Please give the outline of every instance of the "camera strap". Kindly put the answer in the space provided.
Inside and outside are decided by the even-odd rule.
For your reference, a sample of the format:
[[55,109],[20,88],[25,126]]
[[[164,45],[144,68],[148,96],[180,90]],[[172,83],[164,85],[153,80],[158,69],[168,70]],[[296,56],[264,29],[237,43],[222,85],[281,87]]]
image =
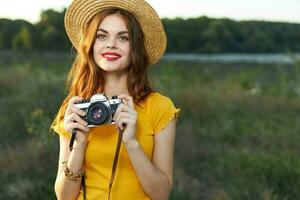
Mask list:
[[[112,169],[111,176],[109,184],[109,187],[108,200],[110,200],[110,196],[113,183],[116,169],[117,166],[120,149],[122,143],[123,131],[119,130],[118,136],[118,140],[115,154]],[[77,131],[75,128],[72,132],[72,135],[69,146],[70,151],[72,151],[74,142],[76,137]],[[85,176],[83,176],[82,179],[83,198],[85,200],[86,200],[86,191]]]
[[69,146],[69,150],[72,151],[74,142],[76,137],[77,131],[77,129],[73,129],[72,132],[71,140],[70,141]]

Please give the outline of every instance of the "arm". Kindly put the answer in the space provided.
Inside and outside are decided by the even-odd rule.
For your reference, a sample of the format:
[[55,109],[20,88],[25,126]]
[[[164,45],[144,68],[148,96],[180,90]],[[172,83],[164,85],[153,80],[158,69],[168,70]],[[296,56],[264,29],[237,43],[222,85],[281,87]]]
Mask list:
[[[78,97],[73,97],[69,102],[64,118],[64,127],[66,131],[71,132],[75,129],[77,129],[77,133],[73,148],[70,153],[69,147],[70,139],[60,134],[60,144],[59,159],[58,170],[54,188],[58,200],[71,200],[75,199],[78,195],[80,191],[81,185],[81,178],[76,181],[71,180],[65,175],[64,170],[68,167],[71,172],[76,173],[82,169],[86,147],[88,143],[88,136],[89,128],[86,127],[87,123],[78,116],[81,115],[85,115],[84,111],[77,108],[72,104],[77,101],[83,99]],[[63,164],[64,161],[67,164]]]
[[55,192],[58,199],[59,200],[65,200],[74,199],[78,196],[81,186],[81,179],[77,181],[73,181],[66,177],[64,173],[65,168],[65,164],[61,164],[65,161],[67,161],[67,165],[70,170],[70,171],[75,172],[80,171],[78,170],[82,169],[83,163],[84,158],[85,146],[75,142],[73,148],[72,152],[71,153],[68,147],[69,143],[69,139],[63,136],[60,136],[60,147],[59,158],[58,171],[55,183]]
[[137,141],[135,135],[137,117],[137,113],[134,109],[133,98],[125,94],[117,96],[124,102],[118,107],[114,118],[119,129],[124,131],[122,140],[126,148],[133,167],[144,190],[152,200],[167,200],[172,189],[173,181],[173,156],[176,126],[176,117],[162,130],[154,136],[154,149],[152,163],[147,157]]
[[174,118],[168,125],[168,126],[159,133],[154,136],[155,142],[152,163],[148,158],[140,147],[136,140],[128,141],[125,145],[131,161],[139,180],[143,188],[150,198],[154,200],[164,200],[168,199],[168,198],[173,186],[173,156],[175,136],[176,126],[176,121]]

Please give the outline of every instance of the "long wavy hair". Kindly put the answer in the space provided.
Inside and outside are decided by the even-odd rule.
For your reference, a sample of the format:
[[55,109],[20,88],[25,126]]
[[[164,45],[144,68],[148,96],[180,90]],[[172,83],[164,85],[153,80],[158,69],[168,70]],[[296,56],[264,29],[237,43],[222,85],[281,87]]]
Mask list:
[[69,100],[74,96],[80,96],[88,100],[91,96],[97,93],[102,93],[104,89],[105,81],[102,69],[96,65],[93,55],[93,46],[96,39],[96,33],[100,24],[106,16],[117,13],[121,15],[125,22],[129,33],[129,37],[131,52],[131,63],[128,68],[128,74],[127,85],[129,93],[137,104],[146,98],[153,90],[148,77],[147,70],[149,66],[148,58],[144,44],[144,38],[142,30],[136,18],[130,13],[124,10],[116,8],[111,8],[98,13],[91,20],[83,31],[77,54],[71,69],[68,75],[66,86],[68,92],[51,126],[52,127],[58,124],[63,119]]

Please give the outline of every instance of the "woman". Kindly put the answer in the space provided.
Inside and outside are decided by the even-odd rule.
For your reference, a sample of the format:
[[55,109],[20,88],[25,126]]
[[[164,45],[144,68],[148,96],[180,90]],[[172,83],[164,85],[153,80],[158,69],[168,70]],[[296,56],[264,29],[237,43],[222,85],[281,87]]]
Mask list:
[[[66,31],[72,43],[77,50],[77,55],[68,77],[69,91],[51,127],[59,134],[60,142],[59,163],[55,187],[55,192],[58,199],[68,200],[75,199],[99,200],[104,199],[112,199],[121,200],[134,199],[138,200],[145,199],[168,199],[173,183],[173,154],[176,124],[177,116],[180,110],[175,108],[171,100],[167,97],[153,91],[147,77],[147,67],[157,62],[164,53],[166,46],[166,37],[161,21],[151,6],[142,0],[74,0],[68,9],[65,16],[65,25]],[[84,99],[88,99],[100,92],[109,99],[116,95],[123,103],[119,105],[113,117],[115,122],[90,128],[84,118],[86,112],[78,108],[77,103]]]

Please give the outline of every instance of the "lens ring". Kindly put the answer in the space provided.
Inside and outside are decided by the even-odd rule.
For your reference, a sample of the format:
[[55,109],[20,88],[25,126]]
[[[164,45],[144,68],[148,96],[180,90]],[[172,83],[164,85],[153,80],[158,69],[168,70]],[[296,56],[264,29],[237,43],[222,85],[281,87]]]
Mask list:
[[109,111],[106,105],[100,102],[95,102],[90,105],[87,112],[87,120],[89,124],[98,125],[104,124],[107,120],[109,112]]

